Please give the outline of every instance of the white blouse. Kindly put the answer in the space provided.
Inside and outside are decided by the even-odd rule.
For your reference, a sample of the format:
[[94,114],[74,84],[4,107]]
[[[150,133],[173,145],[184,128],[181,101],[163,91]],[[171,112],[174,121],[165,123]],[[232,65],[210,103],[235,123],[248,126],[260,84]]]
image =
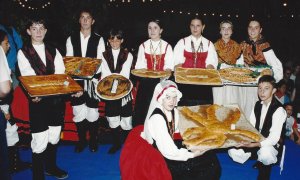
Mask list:
[[174,57],[175,65],[181,64],[185,62],[184,51],[184,50],[188,52],[192,52],[191,40],[192,42],[193,40],[195,48],[196,47],[198,47],[202,41],[203,47],[203,51],[201,52],[208,52],[208,54],[206,60],[206,67],[209,65],[213,65],[216,70],[218,63],[218,58],[217,53],[215,49],[214,44],[207,39],[202,36],[201,37],[197,39],[191,35],[189,36],[179,40],[174,49]]
[[[149,144],[153,144],[154,140],[155,140],[158,149],[162,154],[164,157],[171,160],[184,161],[194,157],[193,153],[189,152],[187,149],[183,148],[178,149],[173,140],[168,132],[168,129],[166,123],[164,119],[161,115],[157,114],[153,115],[149,118],[149,119],[145,121],[144,130],[144,132],[142,132],[141,137],[148,141]],[[178,121],[179,117],[177,108],[173,110],[175,110],[175,132],[177,133],[179,132],[178,125]]]
[[[150,39],[149,39],[142,44],[139,47],[136,65],[135,64],[135,69],[147,69],[147,61],[145,57],[145,53],[150,54],[151,54],[151,50],[150,48],[152,43],[152,45],[154,50],[156,54],[157,55],[166,53],[165,54],[164,61],[164,65],[163,69],[165,70],[167,69],[171,69],[173,72],[174,68],[173,51],[171,45],[169,44],[165,41],[161,39],[162,40],[157,41],[153,41]],[[160,45],[161,42],[161,48],[159,47]],[[168,46],[166,50],[166,48],[167,44]]]
[[4,82],[9,80],[10,81],[12,82],[10,74],[11,74],[11,70],[9,68],[7,60],[6,55],[2,47],[0,45],[0,82]]
[[[124,63],[121,70],[120,75],[121,75],[129,79],[131,67],[133,59],[133,57],[131,53],[129,51],[127,59]],[[111,75],[112,73],[109,68],[108,64],[104,57],[102,57],[101,71],[102,71],[101,79],[105,78],[107,76]],[[120,51],[120,49],[116,50],[112,49],[112,51],[114,62],[114,67],[116,67],[117,63],[118,56]]]
[[[90,35],[85,38],[81,31],[80,34],[81,47],[82,57],[86,57],[86,55],[87,47],[90,36]],[[105,50],[105,44],[103,38],[101,37],[98,44],[97,49],[97,59],[101,59],[102,55],[102,54]],[[71,40],[71,37],[68,37],[66,44],[66,56],[74,56],[73,47]]]
[[[21,75],[24,76],[36,75],[35,71],[33,69],[30,64],[28,59],[27,59],[22,51],[23,50],[19,50],[17,55],[18,63]],[[58,50],[56,48],[56,55],[54,61],[55,70],[54,74],[64,74],[65,72],[65,68],[62,57]],[[33,45],[33,46],[35,50],[38,54],[44,64],[46,65],[46,61],[45,46],[44,44],[39,44],[41,45]]]

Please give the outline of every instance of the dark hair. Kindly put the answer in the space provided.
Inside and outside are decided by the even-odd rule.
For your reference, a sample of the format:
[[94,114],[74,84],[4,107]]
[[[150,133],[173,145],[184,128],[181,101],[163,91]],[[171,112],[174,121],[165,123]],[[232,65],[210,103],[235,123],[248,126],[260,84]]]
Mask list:
[[203,17],[196,15],[198,16],[194,16],[192,19],[191,17],[190,24],[192,20],[197,20],[201,21],[201,24],[204,25],[205,25],[205,21]]
[[118,29],[111,29],[109,32],[109,39],[112,39],[116,37],[118,39],[123,39],[124,38],[124,34],[122,30]]
[[283,86],[284,85],[288,86],[286,85],[288,84],[284,81],[286,80],[281,79],[277,84],[277,88],[279,88]]
[[79,15],[78,20],[80,18],[82,13],[88,13],[92,18],[93,20],[95,16],[94,15],[94,11],[93,13],[92,9],[88,8],[84,7],[86,8],[82,8],[79,12]]
[[0,42],[1,44],[4,40],[5,36],[7,36],[7,33],[5,31],[1,30],[0,31]]
[[256,18],[250,18],[248,22],[248,27],[250,23],[251,22],[255,21],[255,22],[259,23],[261,29],[262,27],[262,21],[260,19]]
[[290,103],[285,103],[284,106],[285,109],[288,105],[289,106],[293,107],[293,104],[289,102]]
[[28,29],[34,24],[42,24],[47,30],[47,25],[45,19],[37,15],[38,16],[35,16],[31,18],[28,19],[27,22],[28,20],[26,27]]
[[273,76],[269,75],[263,75],[263,76],[259,78],[258,84],[260,84],[266,82],[270,83],[273,87],[274,88],[276,88],[276,81]]
[[227,23],[231,25],[231,29],[233,30],[233,23],[232,22],[228,20],[226,20],[222,21],[219,25],[220,30],[221,30],[221,26],[225,23]]
[[163,29],[163,26],[160,20],[158,19],[151,19],[148,23],[148,24],[152,22],[156,23],[160,28],[161,29]]

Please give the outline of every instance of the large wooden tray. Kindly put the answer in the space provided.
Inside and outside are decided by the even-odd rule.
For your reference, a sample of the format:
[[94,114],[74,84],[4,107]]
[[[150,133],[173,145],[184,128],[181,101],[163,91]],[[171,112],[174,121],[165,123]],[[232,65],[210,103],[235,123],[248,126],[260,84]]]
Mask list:
[[30,97],[41,97],[57,95],[69,94],[74,93],[80,91],[82,91],[82,87],[75,81],[69,76],[64,74],[53,74],[55,75],[34,76],[22,76],[19,78],[22,85],[27,92]]
[[[178,107],[179,113],[179,130],[181,134],[181,135],[185,132],[187,128],[194,127],[198,127],[199,125],[194,121],[186,118],[180,111],[183,107]],[[222,146],[217,148],[218,149],[221,148],[225,148],[232,147],[237,145],[243,141],[248,141],[248,142],[252,141],[251,139],[244,136],[238,135],[228,135],[228,136],[225,142]],[[241,115],[240,118],[236,124],[235,123],[235,128],[238,129],[248,130],[257,134],[260,136],[261,140],[265,139],[264,138],[250,123],[245,117],[243,113],[241,111]],[[221,120],[225,118],[227,114],[229,109],[233,109],[238,108],[240,109],[238,105],[230,104],[232,105],[227,105],[223,106],[218,110],[217,110],[215,114],[217,118]],[[188,146],[187,148],[194,152],[201,152],[200,154],[212,149],[217,149],[216,148],[211,147],[207,146]],[[199,106],[189,106],[188,108],[194,112],[201,112],[201,110],[199,111],[200,108],[204,108],[208,106],[209,105],[201,105]]]
[[171,75],[171,71],[157,71],[145,69],[133,69],[135,70],[131,70],[131,73],[136,76],[146,78],[163,78],[170,77]]
[[203,85],[222,85],[222,82],[218,71],[214,69],[210,69],[194,68],[190,68],[176,67],[175,72],[175,81],[178,83],[184,84]]
[[90,58],[80,57],[75,57],[67,56],[63,58],[66,70],[65,69],[66,73],[67,74],[73,77],[85,79],[91,79],[97,71],[101,64],[101,59]]
[[[124,97],[130,93],[133,87],[133,85],[131,81],[125,77],[121,75],[117,74],[113,74],[109,76],[108,76],[103,79],[98,83],[96,93],[101,99],[108,100],[115,100],[120,99]],[[112,90],[114,81],[117,81],[118,86],[117,84],[115,91]]]

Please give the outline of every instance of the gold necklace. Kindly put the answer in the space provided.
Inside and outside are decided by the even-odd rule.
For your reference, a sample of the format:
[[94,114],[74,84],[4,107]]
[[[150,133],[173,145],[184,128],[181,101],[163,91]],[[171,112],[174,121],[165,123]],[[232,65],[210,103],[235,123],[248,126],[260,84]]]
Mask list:
[[[153,70],[156,70],[157,62],[159,63],[159,67],[160,67],[160,63],[162,54],[161,51],[162,53],[162,45],[161,40],[160,40],[158,45],[154,51],[154,49],[151,39],[150,41],[150,53],[151,63],[153,66]],[[156,53],[156,52],[159,47],[159,57],[157,60]]]
[[196,69],[196,65],[198,53],[199,49],[201,53],[203,50],[203,45],[202,40],[200,43],[196,51],[195,50],[194,43],[195,42],[191,41],[191,45],[194,61],[194,66]]

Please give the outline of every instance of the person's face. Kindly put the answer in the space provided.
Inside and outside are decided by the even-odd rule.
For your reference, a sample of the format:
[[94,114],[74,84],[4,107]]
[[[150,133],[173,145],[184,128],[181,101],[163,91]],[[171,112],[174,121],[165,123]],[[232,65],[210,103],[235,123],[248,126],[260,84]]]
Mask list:
[[27,29],[27,33],[31,36],[31,40],[33,44],[39,44],[43,43],[44,38],[46,34],[47,30],[44,26],[43,24],[37,24],[33,23],[35,24],[31,25],[29,29]]
[[165,110],[170,111],[174,109],[177,104],[177,96],[176,92],[170,92],[172,93],[168,93],[164,99],[162,101],[162,105]]
[[123,41],[123,39],[119,39],[116,37],[112,37],[114,38],[110,38],[109,41],[110,45],[112,48],[112,49],[116,50],[120,49],[120,47]]
[[161,36],[162,31],[163,31],[158,24],[154,22],[150,22],[148,25],[148,32],[149,38],[151,38],[153,40],[159,40]]
[[79,19],[79,22],[82,30],[91,29],[91,28],[95,21],[91,15],[87,12],[82,12]]
[[261,100],[262,101],[266,103],[270,102],[272,99],[273,94],[276,92],[276,88],[273,87],[271,83],[267,82],[263,82],[258,85],[258,95]]
[[286,70],[284,74],[285,78],[288,79],[289,79],[292,73],[291,70]]
[[231,36],[233,32],[232,29],[232,25],[228,23],[223,23],[220,28],[220,34],[222,35],[222,39],[226,40],[230,39]]
[[284,84],[282,86],[278,88],[278,92],[279,91],[284,94],[286,93],[287,86]]
[[295,74],[297,75],[300,71],[300,66],[297,65],[295,69]]
[[256,41],[259,37],[262,31],[262,29],[259,22],[255,21],[251,21],[249,24],[248,29],[248,34],[250,39],[254,41]]
[[198,19],[194,19],[191,21],[190,28],[191,33],[194,37],[199,38],[201,36],[202,32],[204,29],[205,25],[203,25],[201,21]]
[[287,113],[287,116],[290,117],[292,115],[293,111],[293,107],[291,105],[287,105],[285,109]]
[[10,47],[9,40],[8,42],[8,38],[9,37],[5,36],[3,41],[1,42],[1,46],[3,49],[5,53],[7,53]]

